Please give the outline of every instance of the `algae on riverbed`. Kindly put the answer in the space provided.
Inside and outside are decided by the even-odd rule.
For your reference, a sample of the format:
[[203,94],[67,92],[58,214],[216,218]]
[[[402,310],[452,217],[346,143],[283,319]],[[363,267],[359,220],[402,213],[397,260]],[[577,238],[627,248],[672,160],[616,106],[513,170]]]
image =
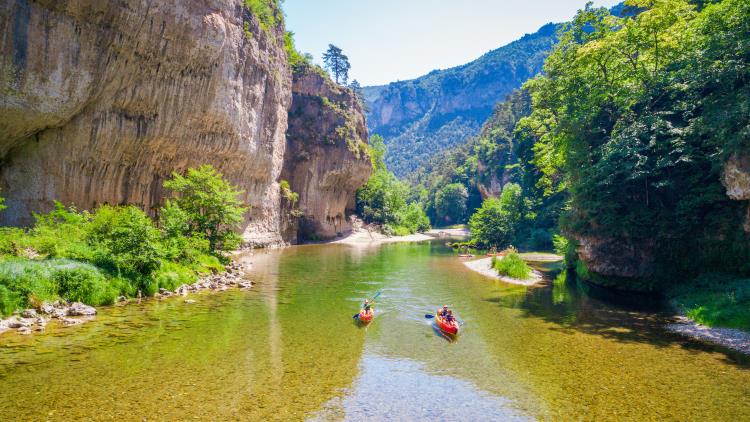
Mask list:
[[[453,402],[424,399],[424,392],[460,391],[463,417],[479,420],[508,417],[565,420],[659,419],[664,420],[744,420],[750,418],[750,360],[727,350],[691,341],[663,330],[664,314],[611,305],[595,300],[564,280],[533,287],[509,285],[472,272],[438,242],[360,247],[321,245],[257,252],[241,259],[253,265],[249,277],[257,282],[252,290],[196,295],[191,306],[179,301],[152,301],[139,305],[102,309],[96,320],[75,329],[51,328],[49,333],[35,337],[4,336],[0,345],[0,412],[11,420],[56,419],[114,418],[299,420],[324,416],[416,419],[446,412]],[[435,334],[424,314],[448,302],[466,324],[456,343],[449,343]],[[367,329],[354,324],[351,317],[361,299],[381,289],[376,318]],[[399,398],[386,402],[385,390]]]

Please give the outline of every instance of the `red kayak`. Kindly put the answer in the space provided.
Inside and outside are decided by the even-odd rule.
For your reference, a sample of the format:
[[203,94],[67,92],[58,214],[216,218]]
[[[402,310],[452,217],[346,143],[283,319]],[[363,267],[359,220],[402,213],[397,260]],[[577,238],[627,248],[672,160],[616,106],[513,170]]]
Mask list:
[[369,323],[373,319],[374,315],[374,309],[373,309],[368,313],[363,309],[359,312],[359,316],[358,318],[361,322],[365,323]]
[[459,326],[458,321],[454,320],[452,322],[448,322],[440,316],[436,315],[435,319],[437,324],[441,331],[447,334],[454,335],[458,334]]

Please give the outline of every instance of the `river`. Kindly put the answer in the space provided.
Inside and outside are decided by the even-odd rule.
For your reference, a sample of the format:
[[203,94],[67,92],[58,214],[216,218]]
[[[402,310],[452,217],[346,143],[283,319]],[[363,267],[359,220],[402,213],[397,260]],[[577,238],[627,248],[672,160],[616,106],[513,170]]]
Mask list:
[[[74,328],[50,328],[44,335],[0,337],[0,415],[2,420],[227,420],[654,420],[750,420],[750,360],[727,350],[684,339],[663,329],[661,312],[605,303],[586,294],[578,285],[550,272],[543,285],[531,288],[504,284],[469,271],[441,241],[364,247],[318,245],[254,252],[241,258],[253,265],[248,277],[257,283],[251,290],[196,294],[191,305],[178,298],[103,309],[93,322]],[[451,304],[465,324],[458,340],[452,343],[438,333],[424,315],[444,303]],[[362,297],[383,291],[376,304],[376,318],[368,328],[357,325],[352,318]]]

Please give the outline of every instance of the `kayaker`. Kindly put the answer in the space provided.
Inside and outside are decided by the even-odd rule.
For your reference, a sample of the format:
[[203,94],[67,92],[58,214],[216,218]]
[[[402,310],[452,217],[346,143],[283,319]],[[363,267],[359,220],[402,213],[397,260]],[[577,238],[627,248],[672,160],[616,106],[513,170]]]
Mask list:
[[451,323],[455,320],[455,316],[454,318],[453,314],[452,310],[448,310],[446,316],[445,314],[445,318],[446,322]]
[[448,314],[449,310],[447,305],[443,305],[442,309],[439,309],[438,312],[438,316],[443,317],[444,317]]
[[369,314],[371,311],[371,307],[370,303],[368,299],[365,299],[363,308],[364,312]]

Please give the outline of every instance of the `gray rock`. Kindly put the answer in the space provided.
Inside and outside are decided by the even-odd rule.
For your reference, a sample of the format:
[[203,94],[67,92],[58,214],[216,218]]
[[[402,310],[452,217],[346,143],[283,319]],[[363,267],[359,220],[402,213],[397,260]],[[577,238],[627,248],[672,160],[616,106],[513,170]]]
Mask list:
[[53,305],[48,302],[43,302],[39,308],[40,312],[45,314],[52,315],[56,309]]
[[61,318],[61,322],[62,322],[64,326],[70,326],[82,324],[84,321],[80,319],[72,318],[67,318],[63,317],[65,318]]
[[19,334],[27,335],[32,333],[32,329],[31,328],[26,326],[21,326],[23,327],[19,327],[17,331],[18,331]]
[[96,309],[92,307],[79,302],[75,302],[68,307],[66,314],[68,316],[85,316],[96,315]]
[[15,316],[5,321],[8,328],[16,328],[29,327],[33,324],[33,320],[28,319],[24,318],[19,318]]
[[37,313],[35,309],[27,309],[23,311],[21,315],[25,318],[35,318],[37,315]]
[[196,303],[196,300],[188,299],[187,298],[184,302],[187,304],[191,304]]

